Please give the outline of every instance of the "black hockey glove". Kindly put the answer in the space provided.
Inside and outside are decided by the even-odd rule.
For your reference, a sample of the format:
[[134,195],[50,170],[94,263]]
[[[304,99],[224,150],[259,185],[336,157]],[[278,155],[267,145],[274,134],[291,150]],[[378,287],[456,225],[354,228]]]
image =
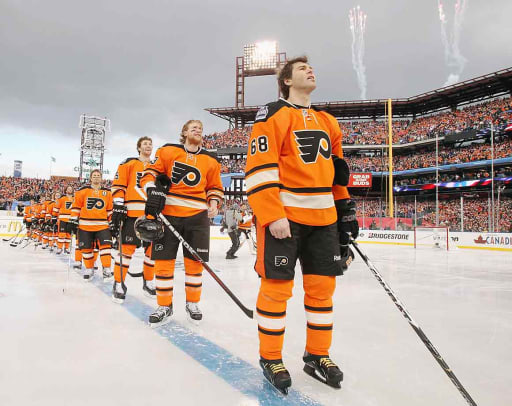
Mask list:
[[120,228],[121,222],[125,220],[127,216],[127,208],[125,205],[121,204],[114,204],[113,209],[113,211],[111,219],[110,227],[114,235],[118,235],[119,230]]
[[166,198],[166,193],[160,190],[156,187],[149,187],[147,190],[147,199],[145,209],[145,214],[150,215],[156,218],[161,213],[165,206]]
[[53,228],[57,225],[57,217],[52,217],[50,221],[51,221],[51,224]]
[[71,233],[76,235],[77,234],[78,226],[78,219],[76,218],[70,218],[68,223],[69,225],[69,229]]
[[355,256],[349,245],[350,240],[349,235],[355,240],[358,236],[359,232],[359,227],[356,216],[356,209],[355,202],[347,199],[342,200],[335,201],[338,217],[338,221],[337,223],[339,235],[340,250],[343,273],[346,271],[353,260]]
[[350,170],[345,160],[335,155],[332,155],[332,158],[335,172],[333,184],[343,186],[347,186],[349,182],[350,174]]
[[156,177],[156,178],[154,187],[147,187],[147,199],[145,209],[145,214],[150,215],[156,218],[161,213],[165,206],[166,199],[166,195],[171,186],[171,181],[168,176],[164,175],[160,175]]

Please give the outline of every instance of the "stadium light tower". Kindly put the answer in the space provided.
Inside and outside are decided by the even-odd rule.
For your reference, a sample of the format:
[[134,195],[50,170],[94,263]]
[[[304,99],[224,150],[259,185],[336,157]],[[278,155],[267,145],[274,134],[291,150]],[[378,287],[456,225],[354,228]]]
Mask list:
[[80,118],[79,128],[82,130],[81,139],[79,176],[79,180],[82,181],[88,178],[90,173],[94,169],[99,169],[103,174],[103,162],[105,147],[104,149],[106,132],[110,130],[110,121],[109,119],[83,115]]
[[[244,52],[242,56],[236,58],[236,108],[244,107],[245,87],[245,77],[258,76],[275,75],[277,71],[286,61],[286,52],[278,52],[278,45],[276,41],[263,41],[244,46]],[[237,127],[241,124],[237,121]]]

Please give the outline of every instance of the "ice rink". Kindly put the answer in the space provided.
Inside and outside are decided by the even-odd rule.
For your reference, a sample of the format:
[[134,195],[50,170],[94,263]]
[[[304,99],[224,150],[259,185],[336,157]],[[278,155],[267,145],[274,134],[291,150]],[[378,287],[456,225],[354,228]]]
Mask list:
[[[204,271],[202,302],[203,320],[198,327],[186,320],[184,305],[184,271],[179,261],[175,278],[174,316],[171,323],[155,329],[148,328],[147,319],[156,303],[142,295],[141,280],[127,277],[128,297],[122,306],[111,301],[111,284],[105,284],[98,278],[91,284],[83,282],[78,274],[72,271],[66,293],[67,260],[31,246],[24,249],[10,247],[8,242],[0,242],[0,405],[166,405],[304,405],[399,406],[466,405],[465,401],[359,257],[344,276],[339,278],[334,300],[335,323],[331,357],[346,374],[341,389],[335,390],[314,380],[302,371],[305,339],[305,320],[300,272],[296,276],[294,294],[288,305],[284,360],[294,382],[288,397],[278,394],[265,380],[258,365],[257,323],[245,316],[210,276]],[[360,244],[364,250],[465,387],[479,405],[508,406],[512,405],[512,269],[510,253],[466,250],[445,251],[386,245]],[[248,307],[254,310],[259,282],[252,268],[254,259],[245,244],[238,253],[239,258],[231,261],[223,259],[230,240],[212,240],[210,265],[219,271],[218,275]],[[131,267],[141,267],[142,255],[139,251]]]

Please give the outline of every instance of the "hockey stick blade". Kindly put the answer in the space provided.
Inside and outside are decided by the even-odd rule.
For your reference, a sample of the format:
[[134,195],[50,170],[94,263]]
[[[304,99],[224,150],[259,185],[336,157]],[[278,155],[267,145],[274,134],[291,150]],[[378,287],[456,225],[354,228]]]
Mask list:
[[222,288],[246,315],[248,317],[252,319],[254,318],[253,310],[249,309],[241,303],[241,302],[216,274],[215,272],[197,253],[180,234],[170,223],[164,215],[160,213],[159,217],[164,223],[168,228],[182,244],[191,254],[195,260],[200,262],[207,271],[213,278]]
[[476,402],[475,402],[451,369],[442,357],[435,347],[409,313],[403,304],[382,277],[376,268],[371,262],[367,256],[363,253],[358,244],[351,236],[350,238],[350,242],[378,281],[392,300],[395,305],[407,320],[413,329],[452,382],[469,405],[473,406],[477,406]]

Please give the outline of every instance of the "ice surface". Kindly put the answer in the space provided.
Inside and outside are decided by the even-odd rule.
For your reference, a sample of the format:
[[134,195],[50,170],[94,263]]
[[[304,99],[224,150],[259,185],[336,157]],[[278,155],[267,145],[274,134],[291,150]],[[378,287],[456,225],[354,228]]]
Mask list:
[[[179,258],[175,278],[173,322],[156,329],[148,328],[146,320],[156,303],[142,295],[142,280],[127,277],[128,295],[124,305],[113,304],[110,297],[111,285],[99,281],[87,284],[72,270],[66,294],[67,259],[29,246],[24,251],[0,242],[0,405],[143,405],[163,402],[181,405],[277,405],[286,404],[378,406],[397,405],[466,405],[464,400],[359,257],[344,276],[339,278],[334,300],[335,322],[331,356],[346,374],[340,390],[334,390],[314,380],[302,371],[302,357],[305,341],[305,322],[301,276],[297,271],[293,298],[289,301],[284,352],[284,360],[292,376],[293,389],[286,399],[265,382],[258,365],[257,321],[248,319],[205,271],[203,275],[203,294],[200,306],[205,316],[198,327],[188,322],[185,313],[183,265]],[[407,247],[360,244],[364,250],[477,403],[484,405],[510,405],[512,396],[512,270],[510,253],[463,250],[417,250]],[[212,240],[210,265],[219,271],[218,275],[247,307],[254,309],[259,283],[253,268],[254,259],[245,243],[235,260],[223,259],[230,244],[227,239]],[[141,267],[143,253],[137,252],[131,267]]]

